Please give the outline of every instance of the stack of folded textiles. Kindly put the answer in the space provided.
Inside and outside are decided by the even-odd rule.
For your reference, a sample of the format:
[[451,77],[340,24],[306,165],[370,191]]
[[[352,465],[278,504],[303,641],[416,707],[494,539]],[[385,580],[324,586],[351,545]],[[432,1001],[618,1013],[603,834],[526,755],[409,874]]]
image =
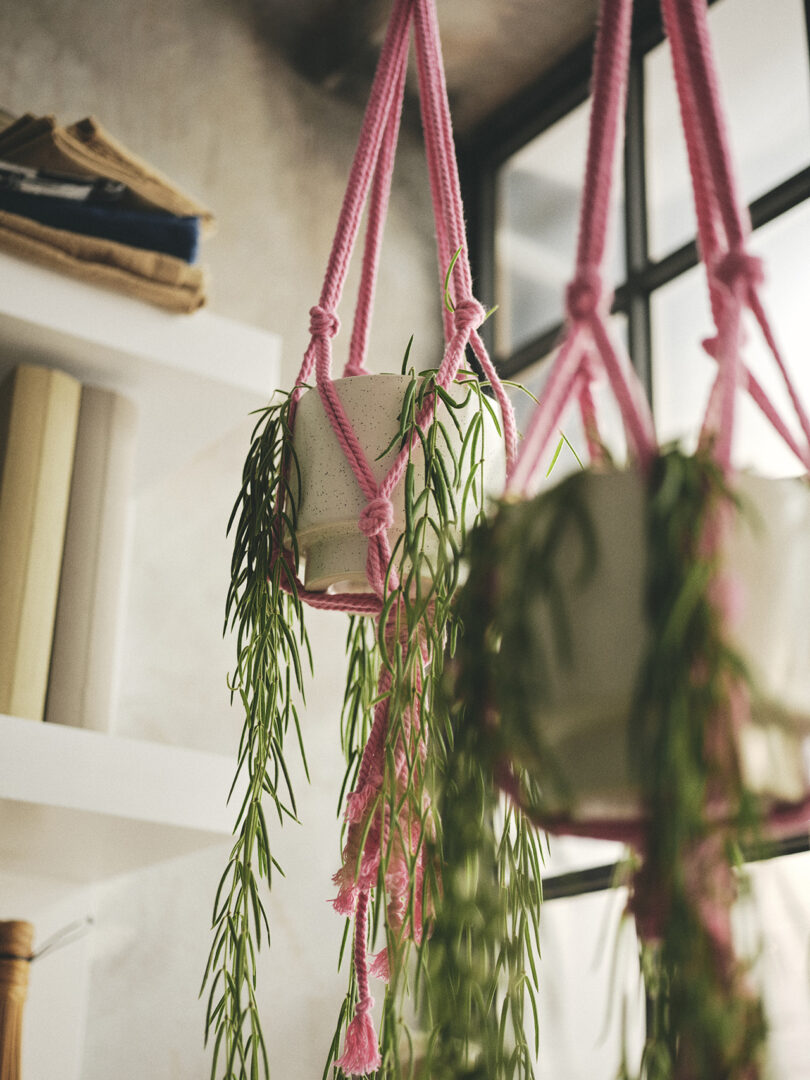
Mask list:
[[117,142],[91,117],[63,129],[52,117],[27,114],[0,129],[0,249],[67,272],[88,281],[114,288],[176,312],[192,312],[205,303],[205,281],[203,271],[196,263],[201,232],[213,227],[213,215]]

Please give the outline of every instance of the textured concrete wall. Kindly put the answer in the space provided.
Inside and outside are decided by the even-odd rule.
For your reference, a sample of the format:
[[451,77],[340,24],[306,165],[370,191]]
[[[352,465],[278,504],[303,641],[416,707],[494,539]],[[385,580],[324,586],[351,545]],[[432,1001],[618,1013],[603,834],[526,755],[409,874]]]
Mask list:
[[[283,335],[285,384],[289,386],[307,341],[308,308],[317,300],[361,115],[313,89],[288,70],[257,26],[247,0],[10,0],[0,6],[0,106],[12,112],[54,113],[65,124],[92,113],[117,137],[211,207],[219,219],[218,233],[203,246],[212,275],[211,309]],[[29,1080],[189,1080],[208,1076],[208,1058],[202,1047],[202,1007],[196,997],[209,941],[210,908],[226,853],[219,851],[185,859],[110,883],[76,902],[96,917],[90,948],[65,953],[59,967],[38,967],[39,991],[31,998],[26,1035]],[[120,707],[115,726],[120,733],[234,753],[242,718],[229,709],[225,678],[233,653],[220,636],[229,562],[224,527],[238,485],[250,424],[138,499]],[[281,860],[290,874],[271,906],[274,940],[262,991],[274,1077],[295,1080],[320,1075],[343,990],[335,963],[343,924],[326,903],[339,857],[339,827],[334,817],[340,781],[337,727],[345,621],[326,615],[310,624],[320,659],[305,718],[313,784],[299,783],[303,828],[288,827],[279,841]],[[425,367],[437,358],[439,303],[427,185],[420,141],[408,135],[401,146],[379,286],[371,367],[396,371],[409,336],[416,334],[415,356]],[[86,1031],[73,1030],[71,1045],[49,1037],[49,1016],[61,1000],[74,1029],[82,1025],[75,998],[87,984]],[[56,907],[41,925],[62,917]]]

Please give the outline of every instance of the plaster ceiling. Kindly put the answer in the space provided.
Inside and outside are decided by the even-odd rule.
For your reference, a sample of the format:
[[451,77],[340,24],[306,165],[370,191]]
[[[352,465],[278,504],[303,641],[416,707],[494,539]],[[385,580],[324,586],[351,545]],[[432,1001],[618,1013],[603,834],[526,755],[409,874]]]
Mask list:
[[[531,84],[594,31],[597,0],[437,0],[447,78],[457,132],[467,132],[525,87]],[[362,99],[369,83],[392,0],[260,0],[272,35],[296,68],[310,80],[346,97]]]

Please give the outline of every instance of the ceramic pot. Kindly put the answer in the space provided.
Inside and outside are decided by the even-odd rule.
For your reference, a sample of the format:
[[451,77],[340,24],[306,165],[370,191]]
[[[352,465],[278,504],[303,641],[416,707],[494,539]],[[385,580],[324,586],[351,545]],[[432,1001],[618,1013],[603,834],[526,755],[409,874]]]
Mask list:
[[[584,819],[630,817],[638,814],[640,799],[630,762],[627,726],[640,667],[650,641],[644,611],[646,568],[645,495],[642,479],[631,471],[583,476],[583,496],[595,533],[597,560],[593,575],[582,579],[582,537],[572,525],[558,544],[555,566],[569,631],[570,658],[567,662],[551,647],[543,688],[543,703],[536,712],[537,733],[555,762],[574,800],[558,807]],[[776,480],[742,474],[737,488],[747,510],[737,515],[722,561],[735,584],[737,613],[730,626],[733,645],[746,664],[752,683],[751,721],[741,733],[740,755],[747,787],[767,800],[800,801],[810,790],[810,489],[802,480]],[[542,600],[530,614],[540,641],[553,641],[552,615]],[[498,574],[508,588],[509,566],[505,558]],[[520,642],[505,641],[506,648],[520,648]],[[533,664],[527,664],[527,676],[534,676]]]
[[[328,420],[316,388],[302,394],[295,417],[294,443],[301,474],[297,531],[299,550],[304,562],[304,583],[308,589],[336,592],[360,592],[368,590],[365,568],[369,543],[358,527],[359,517],[367,502]],[[404,397],[412,377],[386,374],[340,378],[333,383],[379,485],[395,460],[398,445],[383,453],[397,434]],[[484,443],[483,484],[487,494],[501,491],[504,480],[504,444],[488,408],[482,408]],[[454,383],[449,390],[456,402],[467,402],[454,412],[462,433],[466,431],[480,407],[477,393],[460,383]],[[393,491],[394,523],[387,535],[392,548],[405,527],[404,478]],[[444,402],[438,401],[437,419],[443,422],[457,456],[463,442]],[[425,485],[422,447],[413,450],[415,492]],[[471,525],[475,514],[474,500],[469,500],[466,525]],[[436,552],[436,537],[426,540],[426,550]]]

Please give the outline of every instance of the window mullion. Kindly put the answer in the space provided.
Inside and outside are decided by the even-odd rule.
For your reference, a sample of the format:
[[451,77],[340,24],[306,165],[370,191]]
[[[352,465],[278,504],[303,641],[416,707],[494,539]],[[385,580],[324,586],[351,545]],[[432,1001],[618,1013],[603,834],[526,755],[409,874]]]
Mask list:
[[635,47],[631,55],[626,112],[624,159],[625,189],[625,242],[627,273],[627,294],[628,342],[632,361],[650,399],[652,395],[651,327],[649,294],[644,282],[644,277],[649,264],[645,159],[644,102],[644,51]]

